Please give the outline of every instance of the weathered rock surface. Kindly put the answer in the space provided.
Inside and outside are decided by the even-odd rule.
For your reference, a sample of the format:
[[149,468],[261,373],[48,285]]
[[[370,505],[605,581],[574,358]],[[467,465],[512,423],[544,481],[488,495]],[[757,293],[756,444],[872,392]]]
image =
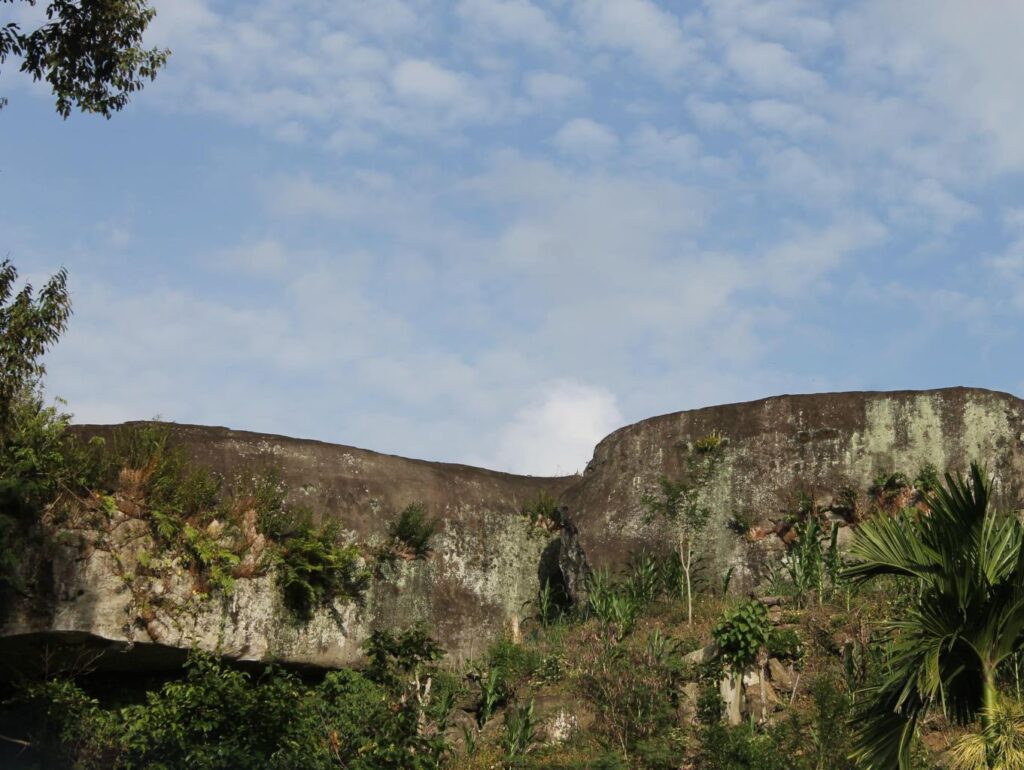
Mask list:
[[[339,603],[333,612],[318,612],[309,624],[298,624],[285,612],[270,575],[238,580],[233,595],[225,601],[194,602],[170,616],[160,613],[140,624],[133,596],[114,563],[120,557],[90,544],[87,532],[64,540],[47,566],[53,589],[47,602],[20,602],[0,625],[0,653],[10,650],[9,661],[49,643],[76,641],[106,654],[96,664],[112,669],[178,664],[184,650],[196,646],[243,660],[282,660],[299,665],[340,666],[361,659],[360,643],[376,628],[404,628],[423,619],[454,658],[478,655],[492,639],[527,613],[540,583],[538,572],[555,562],[557,535],[530,523],[520,510],[542,491],[557,497],[573,479],[524,477],[465,466],[412,460],[344,446],[218,428],[174,425],[174,437],[196,462],[226,476],[274,468],[293,499],[320,514],[338,519],[358,543],[382,542],[394,513],[417,501],[442,523],[432,542],[433,552],[426,561],[398,562],[398,575],[374,582],[363,607]],[[110,435],[113,427],[89,426],[78,429],[87,435]],[[172,585],[166,588],[181,600],[184,587]]]
[[[174,617],[150,616],[140,625],[133,613],[132,594],[111,564],[113,554],[91,545],[88,532],[68,533],[47,564],[52,594],[42,603],[22,602],[0,622],[0,656],[15,661],[49,643],[78,641],[125,654],[104,656],[100,665],[139,669],[179,661],[183,650],[196,645],[246,660],[279,659],[298,664],[337,666],[359,659],[361,643],[373,628],[402,628],[423,619],[455,658],[480,654],[490,640],[524,616],[544,577],[555,576],[578,596],[588,570],[599,567],[619,568],[634,549],[666,547],[666,532],[645,521],[640,499],[663,476],[674,477],[682,471],[687,445],[716,430],[726,438],[722,467],[706,495],[714,515],[701,550],[721,572],[735,566],[732,587],[747,588],[762,577],[765,563],[783,546],[774,527],[793,507],[801,490],[826,507],[844,487],[864,492],[878,473],[900,470],[912,476],[927,462],[940,469],[964,467],[974,458],[987,463],[1007,504],[1020,507],[1020,481],[1024,480],[1024,402],[1010,395],[982,390],[957,388],[925,392],[849,393],[781,397],[660,416],[620,429],[601,442],[582,477],[548,478],[521,477],[471,467],[412,460],[349,447],[211,427],[175,426],[175,435],[196,461],[226,475],[275,466],[295,500],[339,521],[362,543],[381,541],[393,513],[416,501],[444,521],[427,562],[402,562],[397,577],[375,583],[363,607],[345,604],[303,626],[285,617],[268,576],[242,580],[226,604],[211,602]],[[566,505],[571,524],[559,535],[533,525],[519,511],[543,490]],[[726,525],[737,514],[754,523],[763,538],[737,534]],[[111,427],[85,427],[83,432],[104,435]]]
[[706,494],[713,515],[702,550],[721,573],[733,565],[732,589],[745,589],[762,577],[764,566],[779,538],[754,539],[733,533],[727,523],[738,513],[755,522],[773,522],[794,511],[801,491],[813,497],[819,505],[828,505],[845,486],[864,494],[878,473],[902,471],[912,478],[928,462],[940,470],[964,468],[975,458],[987,464],[1007,504],[1020,508],[1020,485],[1024,480],[1024,402],[1010,395],[981,389],[952,388],[931,391],[863,392],[786,396],[659,416],[620,429],[600,442],[581,480],[570,487],[562,497],[578,533],[578,545],[590,568],[621,568],[630,553],[641,548],[664,549],[666,533],[655,523],[646,523],[640,497],[646,491],[656,491],[658,476],[676,477],[683,472],[686,448],[699,438],[716,431],[726,437],[723,464]]

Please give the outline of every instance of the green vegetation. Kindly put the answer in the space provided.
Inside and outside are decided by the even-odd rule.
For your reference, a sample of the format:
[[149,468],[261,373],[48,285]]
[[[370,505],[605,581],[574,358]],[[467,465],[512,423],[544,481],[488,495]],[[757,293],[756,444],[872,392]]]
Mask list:
[[742,674],[759,662],[763,656],[768,643],[770,631],[767,608],[761,602],[754,600],[745,602],[727,611],[720,622],[712,629],[712,636],[715,642],[719,656],[735,673]]
[[55,735],[33,734],[33,744],[49,745],[43,764],[49,768],[67,762],[79,770],[116,770],[134,768],[170,770],[235,770],[239,768],[269,768],[314,770],[343,767],[365,770],[398,767],[426,770],[439,767],[445,746],[438,736],[448,712],[429,714],[430,701],[422,684],[430,676],[423,663],[434,658],[433,648],[416,649],[417,639],[402,637],[397,649],[380,650],[380,640],[371,640],[367,647],[374,663],[363,673],[345,670],[330,672],[317,684],[306,684],[296,675],[272,666],[256,676],[229,667],[208,656],[195,654],[189,659],[184,676],[147,693],[144,702],[116,707],[103,705],[71,680],[51,680],[28,689],[26,707],[40,710],[39,724],[57,728]]
[[886,677],[869,691],[861,709],[856,755],[871,767],[909,767],[911,741],[918,723],[935,707],[955,724],[966,724],[980,718],[983,736],[989,735],[989,718],[997,710],[1000,693],[997,682],[1000,667],[1020,649],[1024,636],[1024,527],[1015,515],[995,510],[990,504],[991,485],[980,465],[972,464],[969,479],[947,475],[947,484],[928,496],[929,516],[918,516],[909,510],[895,517],[877,518],[860,527],[851,550],[852,564],[845,573],[848,578],[863,581],[893,575],[912,580],[918,599],[909,609],[885,623],[892,643]]
[[[14,294],[17,272],[7,261],[0,263],[0,527],[0,604],[6,606],[12,594],[30,598],[39,590],[35,556],[44,555],[64,530],[77,529],[92,532],[93,544],[112,552],[122,580],[132,591],[139,622],[148,624],[159,610],[172,615],[185,609],[185,604],[213,596],[230,597],[239,578],[253,578],[273,569],[286,607],[301,621],[338,599],[360,600],[371,579],[358,546],[346,540],[337,522],[314,523],[313,513],[286,503],[284,492],[273,473],[260,472],[226,482],[205,468],[193,466],[175,441],[169,425],[144,422],[116,429],[106,442],[98,437],[85,443],[69,430],[69,417],[43,401],[41,357],[64,330],[71,311],[64,272],[57,273],[37,295],[29,286]],[[412,510],[401,517],[397,537],[417,554],[425,554],[432,525]],[[157,581],[173,582],[180,569],[188,574],[191,584],[188,597],[155,596],[150,589]],[[122,542],[117,530],[130,521],[143,522],[146,541]]]
[[390,525],[388,531],[390,541],[386,552],[393,558],[401,558],[407,560],[425,560],[431,552],[430,542],[438,528],[438,521],[429,517],[422,503],[415,503],[404,508]]
[[318,527],[307,522],[281,540],[272,557],[272,563],[276,568],[277,579],[282,589],[286,605],[299,619],[308,620],[318,608],[328,606],[340,597],[360,601],[371,580],[371,573],[365,568],[357,545],[343,542],[336,524],[326,524]]
[[[554,614],[538,610],[521,641],[501,637],[473,661],[450,662],[422,625],[399,633],[379,629],[365,642],[366,662],[361,671],[337,670],[311,682],[274,667],[244,673],[204,656],[193,656],[185,672],[129,701],[90,691],[90,680],[51,679],[24,690],[18,708],[37,717],[25,734],[53,767],[186,767],[521,768],[619,768],[623,770],[851,770],[896,766],[865,752],[868,731],[898,735],[905,769],[1013,767],[1022,736],[1012,658],[995,667],[996,711],[978,709],[963,722],[980,724],[974,732],[956,732],[954,713],[942,714],[940,698],[920,695],[934,672],[907,669],[909,650],[938,650],[937,674],[954,673],[942,686],[947,704],[955,704],[963,678],[978,673],[954,643],[929,646],[921,629],[941,585],[938,538],[921,532],[964,525],[963,508],[986,512],[972,537],[986,554],[1004,554],[987,568],[970,568],[972,555],[958,566],[975,577],[955,581],[973,602],[1014,594],[1002,574],[1015,575],[1016,520],[989,512],[985,477],[976,475],[970,481],[954,480],[928,498],[932,514],[908,511],[895,517],[879,512],[863,526],[849,578],[862,584],[853,592],[837,566],[834,533],[823,537],[812,505],[790,550],[797,577],[780,578],[800,586],[814,602],[794,591],[773,598],[771,608],[757,598],[737,600],[706,589],[695,592],[691,609],[679,590],[682,567],[677,553],[637,553],[618,575],[599,570],[590,577],[587,604]],[[251,512],[270,543],[296,543],[313,523],[289,510],[276,480],[261,475],[251,482],[218,486],[218,521],[226,520],[225,502]],[[178,494],[156,495],[168,510],[201,517],[214,496],[212,483],[196,476]],[[899,685],[936,713],[927,722],[889,707],[884,699]],[[916,561],[928,580],[910,576],[893,555],[894,545],[919,542],[934,562]],[[1010,629],[1007,613],[985,610],[975,603],[950,633],[981,645],[968,626],[972,618],[996,617],[994,628]],[[887,560],[866,558],[867,551],[889,547]],[[871,750],[889,745],[875,736]]]
[[522,509],[522,513],[535,526],[540,527],[552,532],[556,532],[564,528],[567,522],[565,510],[553,496],[542,490],[534,500]]
[[[98,113],[108,118],[127,104],[131,94],[141,89],[145,80],[152,80],[167,61],[170,51],[141,48],[143,35],[156,13],[145,0],[109,0],[86,2],[78,0],[51,0],[46,5],[46,23],[26,32],[17,21],[0,25],[0,66],[11,56],[22,58],[20,70],[36,81],[45,79],[56,97],[56,111],[66,119],[74,106],[85,112]],[[5,0],[5,4],[20,1],[33,6],[37,0]],[[0,109],[6,104],[6,98],[0,98]]]
[[833,523],[826,547],[824,541],[821,523],[817,517],[811,516],[793,526],[795,538],[772,576],[772,591],[792,597],[798,604],[803,605],[809,600],[816,597],[820,606],[842,588],[847,588],[840,580],[841,560],[838,545],[838,524]]
[[669,526],[675,537],[682,579],[680,588],[687,601],[688,618],[692,623],[694,548],[695,544],[709,522],[711,511],[703,496],[704,490],[713,478],[721,462],[725,439],[716,431],[696,440],[685,460],[685,472],[682,477],[674,480],[663,477],[658,480],[659,494],[645,493],[640,501],[647,511],[647,521],[661,520]]

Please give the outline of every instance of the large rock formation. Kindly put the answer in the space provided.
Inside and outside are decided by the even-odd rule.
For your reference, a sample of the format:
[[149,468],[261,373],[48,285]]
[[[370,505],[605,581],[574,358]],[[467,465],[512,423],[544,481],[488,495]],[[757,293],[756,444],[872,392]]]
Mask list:
[[975,458],[988,465],[1007,505],[1020,508],[1020,486],[1024,479],[1024,402],[1008,394],[964,387],[930,391],[858,392],[774,397],[752,402],[712,407],[654,417],[618,430],[599,443],[581,481],[572,485],[561,498],[570,510],[581,550],[590,568],[620,568],[631,552],[644,548],[663,548],[665,534],[656,522],[646,522],[640,496],[656,489],[659,475],[674,479],[684,472],[685,458],[697,439],[715,431],[724,437],[723,465],[706,490],[712,516],[701,550],[722,574],[730,566],[737,567],[738,586],[758,579],[768,552],[782,545],[774,538],[764,540],[738,534],[727,525],[734,516],[768,531],[794,513],[802,494],[822,508],[835,504],[835,497],[845,489],[864,496],[878,475],[900,471],[912,478],[928,462],[941,471],[963,469]]
[[[285,611],[271,574],[239,580],[229,601],[190,602],[187,576],[154,587],[176,598],[176,612],[141,613],[121,564],[133,557],[132,544],[140,535],[139,519],[124,518],[99,543],[88,532],[62,531],[45,567],[52,594],[41,601],[19,601],[0,625],[0,648],[12,662],[50,642],[75,642],[106,654],[95,664],[107,668],[156,667],[180,663],[184,650],[197,645],[242,660],[279,660],[298,665],[341,666],[361,659],[360,645],[374,628],[405,628],[424,620],[453,656],[473,656],[483,651],[488,641],[517,623],[537,594],[538,571],[557,564],[557,534],[532,524],[520,511],[543,491],[557,498],[576,477],[552,478],[523,477],[465,466],[412,460],[345,446],[210,427],[174,425],[173,435],[195,462],[229,478],[235,473],[274,470],[293,501],[339,521],[357,543],[381,542],[396,512],[417,501],[442,523],[432,542],[433,552],[425,561],[400,561],[384,580],[373,580],[363,605],[339,601],[334,611],[317,613],[309,623],[299,623]],[[86,435],[110,436],[114,426],[86,426],[76,429]]]
[[[131,592],[116,567],[117,556],[83,532],[64,532],[46,565],[51,594],[43,602],[20,602],[0,624],[0,647],[12,661],[50,641],[79,641],[107,651],[99,665],[138,668],[179,661],[183,650],[196,645],[244,660],[280,659],[295,664],[338,666],[358,660],[360,644],[374,628],[401,628],[423,619],[453,656],[474,656],[502,630],[515,630],[544,579],[553,576],[578,594],[588,569],[620,567],[635,549],[664,549],[667,539],[657,523],[646,522],[640,499],[661,477],[682,474],[687,453],[698,438],[716,431],[724,437],[722,466],[705,492],[714,516],[701,549],[710,565],[737,567],[734,586],[756,582],[780,540],[739,534],[726,525],[736,516],[768,532],[793,509],[799,494],[826,508],[843,489],[864,494],[878,474],[901,470],[911,477],[928,462],[942,470],[980,459],[989,465],[1008,504],[1019,506],[1019,481],[1024,479],[1024,403],[1008,394],[959,388],[924,392],[850,393],[782,397],[666,415],[620,429],[601,442],[583,476],[559,478],[522,477],[464,466],[410,460],[354,448],[218,428],[175,426],[175,435],[196,461],[224,474],[275,465],[292,495],[323,515],[337,518],[363,544],[382,539],[392,513],[415,501],[443,520],[428,561],[402,563],[392,579],[374,582],[364,605],[341,605],[303,625],[284,615],[270,575],[241,580],[230,600],[193,606],[171,617],[145,616],[140,624]],[[520,511],[543,491],[560,499],[571,522],[559,536],[532,524]],[[129,544],[135,535],[128,521],[107,542]],[[82,431],[103,435],[111,428],[93,427]]]

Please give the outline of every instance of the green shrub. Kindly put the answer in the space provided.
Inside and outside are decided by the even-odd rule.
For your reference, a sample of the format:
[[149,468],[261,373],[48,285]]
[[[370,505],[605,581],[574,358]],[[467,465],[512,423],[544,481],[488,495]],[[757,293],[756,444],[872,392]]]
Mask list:
[[627,576],[624,588],[625,593],[638,605],[646,606],[656,599],[664,589],[662,570],[658,560],[645,551],[631,555],[627,567]]
[[31,703],[41,707],[50,724],[57,726],[57,751],[79,770],[128,770],[135,768],[154,770],[233,770],[241,768],[324,770],[341,766],[358,770],[380,770],[399,767],[427,770],[438,768],[446,747],[437,730],[425,730],[420,705],[413,699],[390,693],[387,688],[352,670],[330,671],[318,685],[307,685],[296,675],[271,666],[255,676],[231,668],[206,655],[193,654],[184,675],[148,692],[143,702],[119,707],[103,706],[70,680],[51,680],[30,690]]
[[922,466],[914,480],[913,485],[917,491],[926,494],[930,494],[939,488],[942,484],[939,472],[937,468],[934,464],[929,462]]
[[506,713],[502,741],[502,747],[508,760],[525,755],[530,749],[536,737],[537,720],[534,714],[534,701],[516,704],[509,708]]
[[891,500],[903,490],[908,488],[912,485],[906,474],[900,471],[884,471],[877,473],[870,491],[884,501]]
[[368,678],[396,692],[402,692],[411,679],[415,679],[425,670],[432,670],[433,664],[443,656],[443,649],[431,638],[422,625],[416,625],[409,629],[396,633],[384,630],[373,631],[363,646],[370,663],[366,669]]
[[761,733],[747,726],[729,727],[719,724],[713,724],[704,728],[700,733],[701,747],[697,767],[718,770],[794,770],[799,766],[796,762],[797,758],[790,752],[780,749],[774,742],[770,733]]
[[543,657],[541,653],[533,647],[516,643],[506,637],[501,637],[491,644],[485,656],[487,668],[497,669],[505,679],[513,683],[518,683],[529,679],[540,667]]
[[714,628],[712,632],[718,651],[718,655],[733,671],[744,672],[754,665],[768,641],[770,628],[767,609],[763,603],[752,599],[726,612],[723,618]]
[[522,514],[529,519],[533,525],[553,531],[563,530],[567,523],[565,508],[558,503],[557,499],[542,490],[534,500],[522,508]]
[[492,667],[483,672],[478,672],[477,677],[481,690],[481,701],[476,717],[478,727],[483,727],[495,713],[496,709],[510,697],[511,689],[507,680],[499,668]]
[[614,742],[624,756],[630,755],[641,741],[663,736],[677,723],[676,710],[679,704],[679,689],[683,681],[683,665],[678,653],[678,646],[661,637],[652,635],[643,647],[631,644],[621,644],[608,647],[599,656],[584,667],[578,682],[580,692],[592,705],[600,732]]
[[678,770],[685,743],[679,730],[673,730],[668,734],[639,740],[634,747],[632,755],[644,770]]
[[183,552],[185,565],[194,567],[202,578],[199,587],[202,592],[218,591],[228,596],[233,592],[235,581],[234,572],[241,562],[241,557],[203,529],[199,529],[186,522],[180,530],[180,547]]
[[773,628],[769,632],[766,644],[766,649],[768,656],[782,660],[797,660],[803,656],[804,649],[798,632],[791,628]]
[[615,639],[621,640],[631,633],[643,604],[634,593],[629,590],[629,586],[614,582],[608,570],[598,570],[591,574],[588,580],[588,595],[587,614],[596,618],[607,628]]
[[438,522],[428,517],[423,504],[415,503],[402,510],[391,524],[388,531],[394,553],[403,558],[411,560],[427,559],[431,552],[430,542],[438,528]]
[[308,620],[318,608],[329,605],[340,597],[361,602],[372,575],[365,567],[357,545],[342,543],[336,525],[316,526],[308,522],[275,545],[273,561],[286,605],[299,620]]

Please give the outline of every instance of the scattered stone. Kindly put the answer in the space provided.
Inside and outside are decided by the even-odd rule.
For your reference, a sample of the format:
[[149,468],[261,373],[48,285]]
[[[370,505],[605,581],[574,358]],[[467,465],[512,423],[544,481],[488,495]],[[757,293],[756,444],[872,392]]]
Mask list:
[[769,673],[773,686],[777,689],[788,692],[792,691],[793,685],[792,675],[787,667],[779,660],[771,657],[768,661],[768,667]]
[[701,665],[706,663],[713,659],[717,652],[716,644],[712,643],[693,651],[684,656],[684,662],[693,665]]

